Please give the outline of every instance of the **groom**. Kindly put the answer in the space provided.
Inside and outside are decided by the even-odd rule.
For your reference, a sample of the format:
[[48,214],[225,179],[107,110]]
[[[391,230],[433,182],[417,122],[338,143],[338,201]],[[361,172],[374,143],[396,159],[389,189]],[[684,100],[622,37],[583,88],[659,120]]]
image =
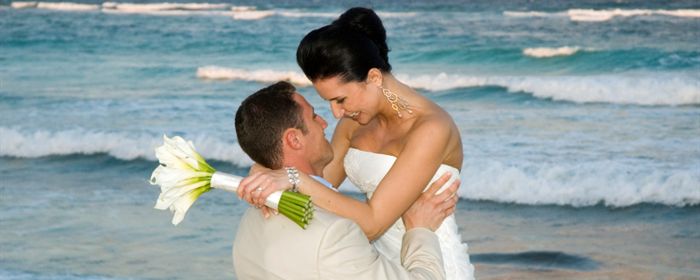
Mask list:
[[[441,203],[456,204],[455,200],[437,202],[429,199],[430,195],[423,195],[404,215],[406,229],[401,250],[401,265],[390,261],[375,251],[361,229],[352,221],[317,208],[312,221],[305,230],[283,216],[277,214],[265,220],[261,211],[250,207],[241,219],[233,248],[233,262],[238,279],[445,279],[442,258],[437,236],[429,228],[436,229],[445,217],[433,207],[424,207],[430,203],[436,206]],[[288,82],[278,82],[255,93],[244,100],[236,113],[235,124],[239,143],[243,150],[256,162],[268,168],[278,169],[287,166],[295,167],[329,186],[328,182],[319,177],[323,169],[333,158],[332,148],[323,135],[327,124],[324,119],[314,113],[314,109]],[[438,188],[431,188],[433,193]]]

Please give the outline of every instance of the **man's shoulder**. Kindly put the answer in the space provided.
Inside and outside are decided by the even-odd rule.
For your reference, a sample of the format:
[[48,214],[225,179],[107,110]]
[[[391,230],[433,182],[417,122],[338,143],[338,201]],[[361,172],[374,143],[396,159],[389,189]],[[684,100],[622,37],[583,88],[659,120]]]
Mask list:
[[297,232],[308,235],[308,232],[326,232],[330,227],[338,228],[349,227],[347,228],[358,227],[353,221],[339,216],[320,208],[316,207],[313,218],[306,229],[302,229],[297,225],[286,217],[280,214],[267,219],[264,218],[260,210],[253,208],[249,208],[242,217],[239,227],[266,228],[275,228],[279,230],[282,229],[289,232]]
[[327,228],[336,223],[349,224],[355,224],[351,220],[341,217],[326,210],[321,208],[316,207],[314,213],[314,217],[311,222],[313,224],[317,224],[316,226],[323,228]]
[[312,220],[307,227],[303,229],[283,215],[274,215],[268,219],[264,218],[260,210],[250,207],[243,216],[234,241],[234,254],[244,252],[255,259],[261,259],[261,256],[254,256],[258,253],[249,253],[254,249],[259,253],[266,252],[275,252],[282,255],[291,252],[297,252],[301,250],[311,255],[304,257],[309,260],[320,251],[331,248],[338,238],[343,238],[360,242],[367,241],[358,225],[348,219],[340,217],[323,209],[316,209]]

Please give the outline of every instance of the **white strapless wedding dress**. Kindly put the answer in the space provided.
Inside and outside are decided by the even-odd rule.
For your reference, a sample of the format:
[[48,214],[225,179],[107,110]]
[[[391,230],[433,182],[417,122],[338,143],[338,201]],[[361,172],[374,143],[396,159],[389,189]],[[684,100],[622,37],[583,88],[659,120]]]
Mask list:
[[[349,180],[370,198],[371,198],[377,186],[393,165],[396,159],[394,156],[364,151],[353,148],[350,148],[345,156],[344,163],[346,173]],[[467,252],[468,247],[466,243],[462,243],[454,215],[451,215],[445,219],[436,232],[439,239],[445,267],[447,279],[454,280],[474,279],[474,269],[469,259]],[[399,263],[402,238],[406,231],[401,218],[378,239],[373,242],[374,247],[384,256]],[[452,176],[449,183],[459,177],[459,170],[448,165],[442,164],[430,182],[437,180],[444,172],[451,172]],[[445,187],[450,186],[446,183]]]

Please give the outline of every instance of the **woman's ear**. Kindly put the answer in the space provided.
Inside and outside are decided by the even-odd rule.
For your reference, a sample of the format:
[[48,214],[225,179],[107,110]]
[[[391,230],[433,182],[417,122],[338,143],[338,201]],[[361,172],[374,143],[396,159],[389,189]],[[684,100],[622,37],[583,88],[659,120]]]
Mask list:
[[376,86],[381,87],[383,82],[383,76],[382,71],[377,68],[371,68],[368,72],[367,78],[366,81],[367,83],[372,84]]

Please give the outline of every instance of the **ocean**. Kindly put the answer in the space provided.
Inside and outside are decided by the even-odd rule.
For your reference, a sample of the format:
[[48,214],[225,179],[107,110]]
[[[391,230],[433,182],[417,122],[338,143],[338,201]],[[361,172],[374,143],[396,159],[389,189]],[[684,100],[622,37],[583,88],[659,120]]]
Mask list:
[[[308,31],[329,23],[347,8],[360,5],[374,8],[385,23],[394,75],[449,111],[461,131],[464,153],[457,219],[479,279],[700,279],[700,4],[696,1],[468,1],[323,1],[238,1],[38,2],[0,1],[0,279],[235,279],[230,250],[240,217],[248,206],[229,193],[213,191],[203,195],[178,227],[170,225],[170,213],[153,209],[159,190],[147,181],[156,164],[154,148],[162,143],[162,134],[183,136],[220,170],[244,176],[252,162],[238,147],[233,124],[236,107],[247,95],[277,80],[290,80],[329,123],[328,138],[336,125],[327,103],[319,98],[295,62],[296,44]],[[347,181],[340,189],[352,196],[361,197]]]

